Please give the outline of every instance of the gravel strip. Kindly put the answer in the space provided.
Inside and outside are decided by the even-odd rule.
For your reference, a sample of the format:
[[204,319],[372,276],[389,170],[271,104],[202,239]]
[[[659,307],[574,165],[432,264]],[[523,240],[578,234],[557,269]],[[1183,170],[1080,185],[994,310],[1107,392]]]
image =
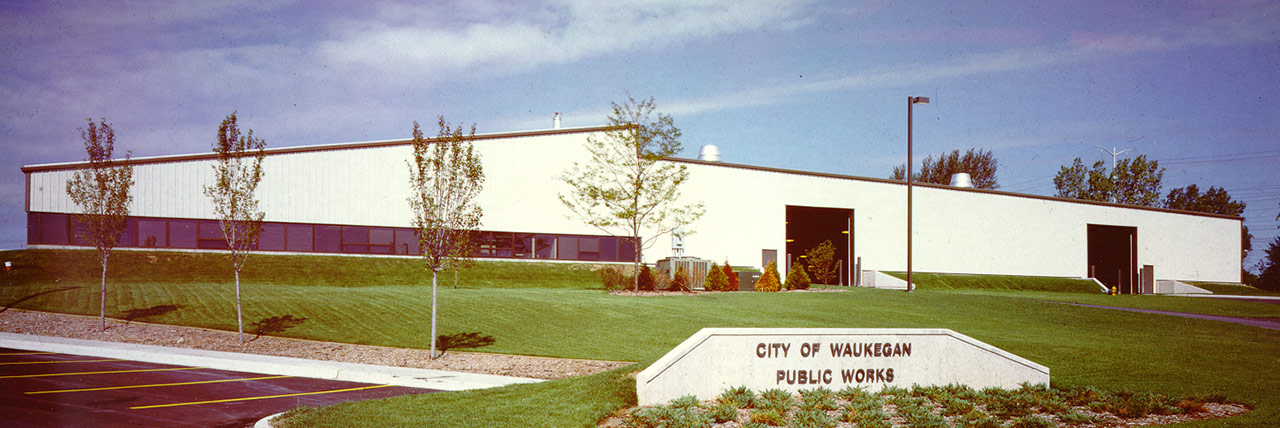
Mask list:
[[378,365],[418,368],[552,380],[592,374],[631,364],[626,362],[571,359],[451,351],[436,360],[429,360],[429,350],[324,342],[268,336],[256,337],[245,335],[249,340],[240,346],[236,332],[108,319],[106,331],[100,331],[99,318],[82,316],[8,309],[0,312],[0,331],[13,333],[219,351],[232,352]]

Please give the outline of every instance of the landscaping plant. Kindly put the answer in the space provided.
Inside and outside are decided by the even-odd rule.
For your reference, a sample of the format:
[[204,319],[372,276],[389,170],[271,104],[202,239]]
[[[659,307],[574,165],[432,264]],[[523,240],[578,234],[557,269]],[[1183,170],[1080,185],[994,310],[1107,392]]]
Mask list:
[[755,291],[762,292],[778,292],[781,288],[781,283],[777,269],[776,263],[772,262],[765,267],[764,272],[754,287]]

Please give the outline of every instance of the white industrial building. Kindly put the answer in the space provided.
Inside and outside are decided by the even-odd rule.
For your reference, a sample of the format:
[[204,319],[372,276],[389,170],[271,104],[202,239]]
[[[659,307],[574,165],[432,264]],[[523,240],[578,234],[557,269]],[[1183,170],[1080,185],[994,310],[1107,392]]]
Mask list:
[[[1135,291],[1143,266],[1151,266],[1147,278],[1223,282],[1240,282],[1242,218],[919,183],[914,191],[913,271],[923,272],[1095,278],[1124,292]],[[830,238],[838,247],[843,283],[858,282],[847,275],[860,259],[862,271],[904,271],[906,267],[906,187],[904,182],[687,159],[668,159],[688,167],[691,176],[682,191],[687,201],[703,201],[707,214],[686,229],[697,232],[685,240],[685,255],[755,267],[775,258],[785,270],[785,261]],[[268,149],[258,196],[267,221],[258,247],[262,251],[405,255],[417,254],[408,204],[410,140],[385,141]],[[603,136],[603,126],[478,135],[473,142],[483,159],[486,182],[478,202],[484,209],[481,258],[624,262],[634,257],[626,243],[574,218],[557,197],[567,189],[557,178],[575,162],[587,162],[587,136]],[[124,248],[217,249],[224,246],[210,203],[201,188],[213,180],[213,153],[132,159],[136,180],[131,220],[119,246]],[[65,191],[67,181],[81,162],[25,166],[29,247],[77,246],[71,214],[77,210]],[[652,262],[671,255],[667,245],[658,244],[644,251],[644,261]]]

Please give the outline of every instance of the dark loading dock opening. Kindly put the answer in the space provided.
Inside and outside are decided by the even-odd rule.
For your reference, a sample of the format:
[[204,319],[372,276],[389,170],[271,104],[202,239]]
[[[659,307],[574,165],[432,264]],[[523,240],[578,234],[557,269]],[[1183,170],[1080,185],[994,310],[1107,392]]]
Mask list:
[[[779,263],[798,261],[803,262],[802,256],[808,250],[816,247],[824,241],[829,240],[834,244],[839,275],[837,282],[850,286],[850,262],[853,257],[853,209],[786,206],[786,250],[787,260]],[[785,272],[790,267],[779,265],[779,272]]]
[[1114,287],[1122,294],[1132,294],[1136,291],[1134,287],[1137,282],[1137,266],[1136,227],[1111,226],[1088,224],[1087,229],[1087,244],[1088,276],[1097,279],[1109,288]]

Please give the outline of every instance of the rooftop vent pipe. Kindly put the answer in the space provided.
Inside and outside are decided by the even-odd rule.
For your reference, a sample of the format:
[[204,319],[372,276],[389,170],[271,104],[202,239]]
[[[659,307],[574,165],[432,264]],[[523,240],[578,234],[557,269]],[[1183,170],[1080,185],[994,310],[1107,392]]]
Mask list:
[[553,129],[561,129],[561,115],[558,111],[554,113],[553,124]]
[[717,146],[713,145],[705,145],[700,148],[700,151],[698,157],[699,160],[713,162],[721,162],[721,154]]
[[951,177],[950,185],[954,187],[969,188],[973,187],[969,173],[954,173]]

